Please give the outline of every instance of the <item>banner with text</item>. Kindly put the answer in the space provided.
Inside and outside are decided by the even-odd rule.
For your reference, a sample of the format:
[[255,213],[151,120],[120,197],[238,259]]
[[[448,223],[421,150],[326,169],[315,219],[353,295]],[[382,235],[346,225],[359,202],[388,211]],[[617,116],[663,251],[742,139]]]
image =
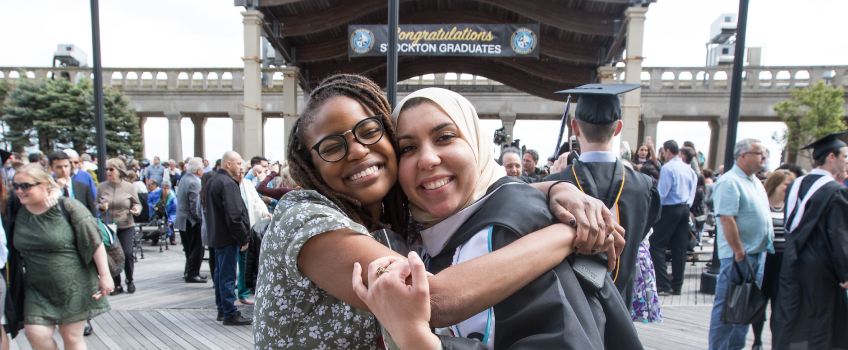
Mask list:
[[[434,25],[399,25],[398,30],[398,55],[407,56],[452,56],[501,57],[529,57],[538,58],[539,54],[538,36],[539,24],[436,24]],[[385,56],[388,50],[389,33],[387,25],[348,25],[349,57]]]

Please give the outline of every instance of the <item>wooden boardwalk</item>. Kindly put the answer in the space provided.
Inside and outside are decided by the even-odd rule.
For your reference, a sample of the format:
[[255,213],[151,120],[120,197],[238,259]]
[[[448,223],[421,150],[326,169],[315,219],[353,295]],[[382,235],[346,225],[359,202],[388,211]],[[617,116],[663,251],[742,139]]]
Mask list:
[[[252,349],[252,326],[225,326],[215,320],[217,314],[211,280],[205,284],[187,284],[182,281],[182,273],[185,261],[181,245],[177,245],[160,254],[157,248],[145,247],[145,258],[135,264],[135,281],[138,291],[133,294],[124,294],[108,298],[112,311],[93,319],[94,334],[84,338],[89,349]],[[705,270],[704,262],[693,265],[688,263],[682,296],[661,297],[664,322],[657,324],[635,324],[646,349],[674,350],[707,348],[710,314],[713,296],[698,292],[701,271]],[[12,343],[11,349],[32,349],[22,332]],[[246,315],[253,315],[253,306],[239,306],[239,310]],[[765,348],[770,348],[770,334],[767,326],[764,332]],[[201,273],[209,276],[208,266],[204,260]],[[60,348],[64,349],[57,331],[55,337]],[[753,342],[749,332],[748,347]]]

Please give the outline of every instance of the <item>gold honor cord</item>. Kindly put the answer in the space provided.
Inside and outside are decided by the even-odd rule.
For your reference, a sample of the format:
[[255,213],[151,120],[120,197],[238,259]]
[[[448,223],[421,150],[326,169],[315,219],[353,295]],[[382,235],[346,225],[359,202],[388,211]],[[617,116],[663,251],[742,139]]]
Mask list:
[[[620,210],[617,206],[617,204],[623,191],[625,181],[626,173],[625,169],[623,169],[622,178],[622,183],[619,191],[616,198],[613,206],[616,211],[616,219],[618,224],[620,225],[620,218],[619,214]],[[580,190],[585,194],[585,192],[582,187],[574,169],[576,165],[572,165],[572,171],[574,175],[576,181]],[[616,266],[615,274],[613,279],[614,283],[617,279],[617,278],[620,267],[620,259],[617,259]],[[623,163],[621,167],[624,167]]]

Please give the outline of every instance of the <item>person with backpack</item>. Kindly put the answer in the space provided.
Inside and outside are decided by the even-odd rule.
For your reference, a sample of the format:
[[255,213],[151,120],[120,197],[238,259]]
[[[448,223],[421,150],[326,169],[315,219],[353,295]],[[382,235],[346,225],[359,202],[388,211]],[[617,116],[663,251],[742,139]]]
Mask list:
[[[46,200],[51,191],[61,189],[40,164],[31,164],[22,168],[15,176],[11,184],[22,205],[16,215],[13,245],[23,256],[27,271],[27,279],[24,289],[24,332],[34,349],[56,347],[53,335],[57,325],[65,348],[84,348],[83,333],[86,321],[110,310],[109,304],[104,296],[115,288],[108,264],[108,259],[101,232],[94,218],[86,207],[75,199],[65,198],[57,205],[48,205]],[[64,218],[62,205],[70,220]]]
[[[136,288],[133,282],[133,273],[134,261],[132,256],[133,252],[133,237],[135,229],[133,216],[138,216],[142,208],[135,187],[130,183],[124,180],[128,174],[123,162],[119,159],[114,158],[106,161],[106,169],[108,180],[100,183],[97,190],[97,208],[101,215],[101,219],[108,224],[116,223],[116,235],[124,252],[125,257],[124,268],[128,293],[134,293]],[[111,295],[124,293],[119,274],[114,279],[115,288]]]

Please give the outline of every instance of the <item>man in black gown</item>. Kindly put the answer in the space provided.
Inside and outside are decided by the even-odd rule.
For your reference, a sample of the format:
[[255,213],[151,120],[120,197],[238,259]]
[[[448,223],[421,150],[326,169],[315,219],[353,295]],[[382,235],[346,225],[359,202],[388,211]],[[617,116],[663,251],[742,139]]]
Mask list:
[[617,268],[611,273],[615,284],[628,309],[632,311],[632,297],[634,286],[634,276],[640,244],[659,217],[661,209],[660,197],[654,180],[650,177],[623,165],[616,155],[613,138],[621,132],[622,128],[620,101],[617,95],[640,87],[642,84],[590,84],[569,90],[559,92],[581,94],[571,125],[574,134],[577,138],[582,152],[577,160],[560,172],[546,177],[544,181],[567,180],[577,185],[583,192],[604,202],[618,218],[620,225],[625,228],[625,246],[619,258]]
[[805,147],[814,149],[813,156],[816,167],[809,175],[798,178],[787,190],[786,205],[786,244],[779,282],[780,284],[774,318],[775,327],[773,343],[775,349],[848,349],[848,262],[848,188],[833,179],[834,175],[844,174],[848,168],[848,146],[836,138],[844,132],[829,135]]

